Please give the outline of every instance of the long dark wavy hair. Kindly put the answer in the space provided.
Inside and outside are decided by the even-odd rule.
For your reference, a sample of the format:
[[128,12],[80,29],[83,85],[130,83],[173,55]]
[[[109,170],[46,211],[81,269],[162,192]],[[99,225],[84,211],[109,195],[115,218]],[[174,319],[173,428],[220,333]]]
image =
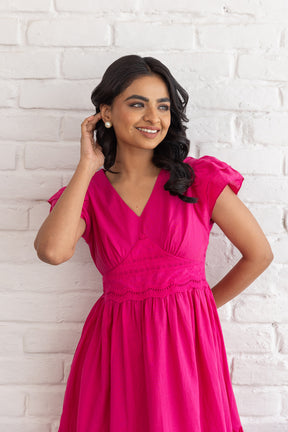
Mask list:
[[[187,128],[183,123],[188,121],[185,112],[189,97],[188,94],[172,75],[167,67],[158,60],[152,57],[141,57],[137,55],[126,55],[113,62],[106,70],[101,81],[92,92],[91,97],[92,102],[96,108],[96,113],[100,112],[100,104],[112,105],[114,98],[124,91],[135,79],[144,76],[158,75],[166,83],[171,101],[171,123],[166,136],[154,150],[152,161],[156,167],[163,168],[171,173],[169,180],[165,183],[164,188],[172,195],[178,195],[180,199],[186,202],[193,203],[197,202],[197,198],[189,197],[182,194],[192,185],[195,177],[194,171],[191,166],[183,162],[189,152],[190,142],[187,138],[185,132]],[[96,137],[104,155],[104,169],[114,173],[110,168],[115,163],[117,144],[117,139],[113,128],[106,128],[104,124],[103,120],[98,120],[96,127]]]

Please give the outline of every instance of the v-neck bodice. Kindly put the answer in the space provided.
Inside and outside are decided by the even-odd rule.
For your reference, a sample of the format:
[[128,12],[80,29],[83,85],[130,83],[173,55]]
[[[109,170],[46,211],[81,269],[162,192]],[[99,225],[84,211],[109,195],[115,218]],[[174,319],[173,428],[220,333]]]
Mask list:
[[152,190],[146,203],[140,215],[137,215],[125,201],[117,191],[112,184],[106,175],[105,171],[103,168],[100,170],[104,177],[105,177],[105,181],[110,185],[111,193],[115,194],[116,199],[121,200],[129,210],[128,211],[132,212],[135,216],[136,217],[140,219],[145,212],[147,207],[150,205],[150,202],[158,186],[159,180],[163,171],[163,169],[161,169],[154,183]]
[[[186,197],[198,197],[197,204],[188,203],[182,200],[176,195],[171,195],[169,191],[164,189],[165,184],[169,179],[171,173],[163,168],[158,175],[148,201],[139,217],[124,201],[107,178],[103,169],[98,170],[91,180],[84,201],[81,216],[86,221],[86,229],[83,236],[89,246],[91,255],[98,270],[104,275],[115,269],[123,263],[127,263],[136,251],[146,239],[155,244],[155,252],[159,248],[164,251],[163,259],[163,266],[167,264],[166,256],[192,263],[203,269],[212,223],[211,217],[216,198],[227,183],[234,191],[238,190],[243,179],[241,175],[223,162],[209,156],[198,159],[187,157],[184,162],[190,164],[195,171],[195,180],[185,193]],[[48,201],[54,205],[66,187],[63,187]],[[138,265],[137,259],[134,264]],[[140,256],[144,257],[144,252]]]

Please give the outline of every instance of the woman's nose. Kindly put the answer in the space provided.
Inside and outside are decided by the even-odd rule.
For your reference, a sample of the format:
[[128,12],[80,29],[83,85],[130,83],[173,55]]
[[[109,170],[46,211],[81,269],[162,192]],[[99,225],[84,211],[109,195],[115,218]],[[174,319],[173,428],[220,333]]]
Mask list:
[[159,114],[158,116],[157,108],[151,107],[147,108],[145,111],[143,118],[145,121],[149,121],[154,123],[159,122]]

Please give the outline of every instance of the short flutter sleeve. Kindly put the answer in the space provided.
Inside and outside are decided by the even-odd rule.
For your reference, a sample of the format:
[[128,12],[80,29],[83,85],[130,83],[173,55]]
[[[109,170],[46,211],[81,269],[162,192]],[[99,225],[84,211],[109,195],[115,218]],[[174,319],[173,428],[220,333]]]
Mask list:
[[238,193],[243,182],[244,178],[239,172],[226,163],[212,156],[203,156],[202,158],[196,159],[191,158],[192,166],[195,173],[195,183],[197,186],[197,194],[203,203],[205,201],[205,205],[212,224],[213,222],[211,219],[213,210],[217,199],[227,184],[231,188],[234,193]]
[[[85,196],[81,213],[81,218],[83,218],[86,224],[86,228],[82,236],[88,244],[89,242],[91,231],[91,217],[90,202],[88,192],[87,192]],[[65,187],[60,188],[56,193],[47,200],[51,207],[50,208],[50,213],[60,197],[65,189],[66,189],[66,185]]]

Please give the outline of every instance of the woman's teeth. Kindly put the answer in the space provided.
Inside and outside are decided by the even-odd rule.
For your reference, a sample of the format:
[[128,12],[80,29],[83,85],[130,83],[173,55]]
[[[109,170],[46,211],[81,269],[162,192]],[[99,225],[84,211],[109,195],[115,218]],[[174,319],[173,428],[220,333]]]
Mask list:
[[149,133],[154,134],[152,133],[157,133],[158,131],[159,130],[154,130],[143,128],[137,128],[138,130]]

